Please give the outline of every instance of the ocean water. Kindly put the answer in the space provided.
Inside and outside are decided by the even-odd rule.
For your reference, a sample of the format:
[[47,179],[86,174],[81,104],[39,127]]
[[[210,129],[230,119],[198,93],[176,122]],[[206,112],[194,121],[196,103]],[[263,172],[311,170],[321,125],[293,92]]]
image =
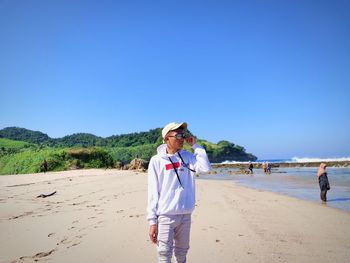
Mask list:
[[[302,167],[298,168],[272,168],[271,174],[267,175],[260,169],[254,169],[254,174],[250,175],[236,174],[230,174],[229,171],[237,171],[240,169],[232,168],[220,168],[214,169],[219,173],[210,175],[203,175],[198,178],[209,180],[233,180],[244,186],[260,190],[269,191],[319,203],[321,203],[320,196],[320,191],[316,176],[318,168],[314,167]],[[328,167],[327,170],[331,189],[327,194],[327,201],[326,205],[332,207],[344,210],[350,213],[350,168],[338,168]]]

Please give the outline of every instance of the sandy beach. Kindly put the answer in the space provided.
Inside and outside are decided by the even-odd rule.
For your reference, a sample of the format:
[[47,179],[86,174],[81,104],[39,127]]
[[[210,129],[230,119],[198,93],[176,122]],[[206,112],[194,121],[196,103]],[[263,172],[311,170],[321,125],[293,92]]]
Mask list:
[[[0,262],[131,262],[157,262],[156,248],[148,241],[148,225],[146,219],[147,185],[147,174],[128,171],[91,169],[39,174],[0,176]],[[269,192],[259,191],[243,187],[231,181],[196,180],[197,191],[197,204],[192,219],[191,246],[187,262],[349,262],[350,254],[350,213],[328,207],[324,204],[301,200]],[[38,196],[55,192],[54,195],[44,198]]]

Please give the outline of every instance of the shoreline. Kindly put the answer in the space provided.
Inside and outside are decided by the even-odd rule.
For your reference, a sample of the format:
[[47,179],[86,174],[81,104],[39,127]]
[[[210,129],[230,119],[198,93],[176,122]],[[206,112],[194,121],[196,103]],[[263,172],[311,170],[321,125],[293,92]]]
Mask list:
[[[133,171],[107,170],[91,169],[41,174],[2,176],[0,180],[0,202],[2,206],[0,213],[1,249],[0,262],[17,263],[38,261],[63,262],[157,262],[156,248],[148,240],[148,225],[146,219],[147,187],[147,174]],[[349,213],[307,201],[266,191],[255,190],[232,182],[212,180],[196,180],[197,196],[196,208],[192,216],[191,247],[188,256],[188,262],[287,262],[346,262],[350,256],[350,217]],[[58,191],[55,195],[45,198],[36,198],[40,194],[54,191]]]

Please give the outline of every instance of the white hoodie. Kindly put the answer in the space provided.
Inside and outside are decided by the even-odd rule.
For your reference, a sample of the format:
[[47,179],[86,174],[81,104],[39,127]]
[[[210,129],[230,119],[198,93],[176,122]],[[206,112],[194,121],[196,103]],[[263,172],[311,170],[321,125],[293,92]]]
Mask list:
[[[194,154],[184,150],[181,150],[175,154],[167,154],[166,151],[167,144],[162,144],[157,149],[157,154],[151,158],[148,169],[148,197],[147,218],[150,225],[157,223],[157,219],[159,215],[166,215],[189,214],[194,210],[195,202],[195,173],[207,172],[211,170],[211,166],[206,153],[205,149],[196,144],[191,147],[194,149]],[[181,183],[181,185],[174,170],[173,163],[176,167]],[[180,159],[179,152],[183,160]],[[173,165],[170,161],[169,158],[171,158]]]

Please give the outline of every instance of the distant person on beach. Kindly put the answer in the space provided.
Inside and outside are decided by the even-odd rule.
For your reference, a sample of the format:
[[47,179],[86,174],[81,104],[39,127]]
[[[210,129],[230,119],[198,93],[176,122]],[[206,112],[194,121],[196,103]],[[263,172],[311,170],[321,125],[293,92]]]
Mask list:
[[[157,148],[157,155],[153,156],[150,161],[148,171],[148,198],[147,217],[149,224],[149,236],[152,243],[157,244],[159,262],[170,262],[174,251],[177,262],[186,262],[186,258],[189,247],[191,220],[191,214],[195,206],[195,173],[206,172],[211,171],[211,166],[206,153],[205,149],[198,145],[195,138],[185,136],[185,132],[187,127],[187,123],[173,123],[166,124],[162,131],[163,144]],[[185,141],[193,148],[194,154],[182,149]]]
[[263,162],[262,164],[262,168],[265,174],[266,172],[266,162]]
[[327,196],[326,198],[327,192],[329,189],[330,191],[330,186],[326,170],[327,165],[325,163],[321,163],[317,174],[317,178],[320,188],[320,196],[321,200],[325,202],[327,201]]
[[253,165],[250,161],[249,163],[249,169],[251,174],[253,174]]
[[48,170],[48,163],[46,159],[45,159],[41,166],[45,174]]
[[120,169],[123,170],[124,170],[125,166],[125,163],[122,161],[120,161]]
[[271,173],[271,164],[268,162],[267,161],[265,165],[266,167],[266,173],[269,174]]

